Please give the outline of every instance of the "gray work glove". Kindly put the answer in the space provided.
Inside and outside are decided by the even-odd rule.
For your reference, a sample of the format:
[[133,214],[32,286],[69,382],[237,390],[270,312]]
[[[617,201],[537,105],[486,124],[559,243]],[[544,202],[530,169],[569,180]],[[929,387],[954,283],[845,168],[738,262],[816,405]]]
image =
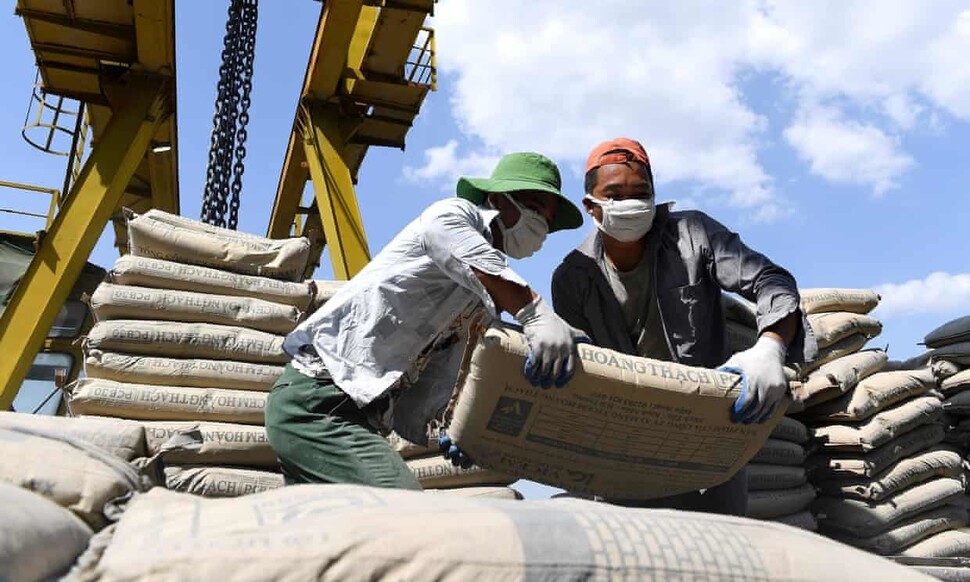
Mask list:
[[789,386],[783,368],[786,357],[786,346],[780,341],[771,337],[761,336],[753,347],[735,354],[718,369],[742,375],[742,390],[732,409],[731,421],[745,424],[765,422],[772,414],[776,406],[784,397]]
[[523,327],[523,332],[531,349],[524,365],[524,375],[532,385],[547,388],[554,384],[558,387],[564,386],[571,378],[575,369],[576,353],[575,344],[590,341],[585,333],[570,326],[549,307],[539,295],[534,300],[516,313],[514,317]]

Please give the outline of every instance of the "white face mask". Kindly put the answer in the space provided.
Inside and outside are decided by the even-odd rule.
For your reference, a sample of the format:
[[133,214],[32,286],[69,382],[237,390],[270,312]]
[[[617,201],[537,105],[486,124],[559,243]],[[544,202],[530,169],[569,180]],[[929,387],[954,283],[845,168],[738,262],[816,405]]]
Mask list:
[[519,210],[520,216],[517,222],[511,227],[506,227],[499,216],[497,221],[503,240],[504,251],[508,256],[518,259],[529,257],[540,249],[549,231],[549,226],[545,218],[537,212],[522,206],[509,194],[505,194],[506,198]]
[[602,233],[616,240],[623,242],[632,242],[640,239],[647,234],[651,228],[655,215],[655,203],[653,199],[600,200],[587,195],[585,199],[590,201],[602,209],[602,221],[595,221],[598,228]]

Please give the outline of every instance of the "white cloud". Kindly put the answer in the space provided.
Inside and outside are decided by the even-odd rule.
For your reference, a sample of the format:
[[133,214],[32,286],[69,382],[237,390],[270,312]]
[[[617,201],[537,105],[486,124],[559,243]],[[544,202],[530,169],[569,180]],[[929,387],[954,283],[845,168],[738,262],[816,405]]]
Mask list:
[[889,283],[878,286],[874,289],[882,296],[875,315],[882,317],[889,317],[897,315],[922,314],[947,314],[956,311],[970,312],[970,273],[953,275],[943,272],[935,272],[923,279],[916,279],[897,284]]
[[844,119],[836,109],[817,107],[801,114],[797,120],[784,131],[785,140],[795,149],[799,156],[809,162],[813,173],[835,183],[867,185],[878,195],[898,186],[896,179],[915,164],[914,159],[902,152],[898,141],[873,125]]
[[481,153],[475,153],[460,157],[456,154],[458,147],[458,141],[451,140],[444,145],[427,149],[424,153],[425,159],[425,164],[417,168],[409,166],[404,167],[403,172],[406,179],[413,182],[430,181],[442,181],[442,188],[451,188],[459,177],[465,176],[480,177],[488,177],[500,157]]
[[[453,156],[430,161],[424,172],[411,168],[411,179],[449,178],[455,173],[434,170],[446,163],[451,168],[501,152],[529,149],[544,152],[578,173],[589,149],[601,140],[621,135],[641,140],[650,153],[661,196],[664,184],[686,180],[692,191],[744,210],[747,215],[769,220],[791,210],[759,156],[769,146],[767,111],[756,110],[742,94],[742,75],[755,71],[779,77],[770,103],[795,102],[796,117],[780,120],[797,152],[818,175],[835,182],[857,184],[881,193],[890,190],[915,161],[900,146],[906,132],[938,129],[941,115],[970,121],[970,68],[964,62],[970,51],[970,12],[960,0],[938,0],[931,11],[919,2],[904,0],[823,0],[807,3],[767,0],[628,3],[624,0],[599,0],[594,11],[581,2],[496,0],[449,0],[438,4],[433,24],[436,29],[439,67],[451,94],[451,111],[463,136],[482,147],[459,154],[455,146],[436,148],[432,154]],[[819,131],[846,142],[819,146]],[[849,113],[866,112],[865,123]],[[862,161],[862,171],[848,167]]]

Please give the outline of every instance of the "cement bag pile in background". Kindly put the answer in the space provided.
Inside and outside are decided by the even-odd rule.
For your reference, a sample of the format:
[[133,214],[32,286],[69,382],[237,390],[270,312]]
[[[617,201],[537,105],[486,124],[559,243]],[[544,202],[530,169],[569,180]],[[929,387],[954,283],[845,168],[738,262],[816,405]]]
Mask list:
[[633,579],[831,580],[835,571],[840,577],[903,581],[924,579],[914,570],[794,528],[736,517],[667,510],[632,509],[578,500],[550,500],[525,503],[345,485],[303,485],[232,499],[208,499],[157,489],[138,497],[124,514],[102,554],[74,571],[76,578],[88,582],[144,579],[281,579],[348,580]]
[[429,439],[428,443],[422,445],[411,442],[393,432],[386,438],[399,454],[425,490],[477,497],[490,497],[508,499],[522,499],[521,494],[509,486],[516,478],[474,465],[466,469],[455,466],[440,453],[437,443]]
[[794,418],[785,417],[777,424],[763,447],[747,466],[748,494],[748,517],[775,521],[814,531],[818,527],[808,508],[816,496],[815,489],[808,483],[804,465],[807,454],[806,448],[810,442],[807,426]]
[[317,285],[311,281],[301,282],[311,249],[307,239],[273,240],[216,227],[153,209],[144,215],[127,214],[130,255],[120,258],[89,300],[96,322],[85,341],[85,377],[71,388],[68,403],[72,414],[105,416],[145,421],[148,454],[160,453],[163,443],[180,432],[192,431],[203,444],[164,453],[168,487],[209,496],[239,495],[281,486],[282,480],[263,428],[265,399],[289,358],[282,350],[283,339],[315,304]]

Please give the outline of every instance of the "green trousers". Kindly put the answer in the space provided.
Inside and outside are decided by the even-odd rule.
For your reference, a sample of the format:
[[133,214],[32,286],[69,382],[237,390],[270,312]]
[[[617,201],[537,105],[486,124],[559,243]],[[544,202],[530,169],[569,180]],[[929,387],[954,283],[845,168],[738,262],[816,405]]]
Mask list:
[[278,457],[286,484],[311,483],[348,483],[390,488],[421,490],[420,484],[394,449],[368,420],[366,412],[358,407],[332,380],[313,379],[301,374],[288,364],[269,395],[265,411],[265,423],[269,441]]

